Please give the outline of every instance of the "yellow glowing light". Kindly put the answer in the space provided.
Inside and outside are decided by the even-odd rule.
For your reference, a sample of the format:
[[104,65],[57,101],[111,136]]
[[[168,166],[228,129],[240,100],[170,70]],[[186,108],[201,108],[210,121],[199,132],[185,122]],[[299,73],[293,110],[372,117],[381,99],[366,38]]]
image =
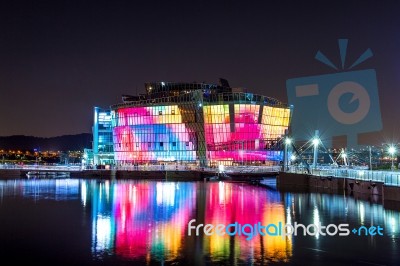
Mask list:
[[[266,257],[274,257],[278,260],[283,262],[287,262],[292,255],[292,241],[291,237],[284,238],[279,236],[271,236],[267,234],[264,236],[262,236],[263,246],[257,246],[258,249],[264,248],[264,252],[259,252],[265,254]],[[276,225],[280,222],[284,223],[286,219],[285,218],[285,210],[283,204],[273,204],[271,205],[269,204],[265,206],[265,210],[263,216],[263,224],[274,224]]]

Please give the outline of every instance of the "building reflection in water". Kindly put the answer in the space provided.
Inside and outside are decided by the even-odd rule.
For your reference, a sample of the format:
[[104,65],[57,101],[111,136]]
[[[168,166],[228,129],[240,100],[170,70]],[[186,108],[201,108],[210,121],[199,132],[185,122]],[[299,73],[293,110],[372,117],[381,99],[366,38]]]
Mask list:
[[188,220],[192,215],[196,202],[196,183],[154,182],[120,182],[110,183],[110,181],[99,182],[93,181],[87,182],[83,181],[81,185],[82,202],[85,206],[90,199],[92,206],[93,229],[92,234],[92,251],[95,257],[100,259],[115,253],[120,259],[157,260],[170,260],[177,257],[182,245],[182,241],[185,236]]
[[[11,206],[16,206],[28,215],[32,215],[32,210],[26,211],[22,207],[35,208],[36,214],[40,214],[43,207],[44,215],[48,208],[57,206],[69,208],[60,210],[72,211],[67,222],[75,225],[72,232],[83,235],[82,241],[86,243],[87,221],[91,221],[91,238],[86,245],[91,242],[91,259],[113,263],[121,260],[143,264],[158,264],[162,262],[186,264],[257,264],[273,262],[290,262],[301,265],[307,259],[313,260],[317,257],[328,260],[335,258],[354,263],[358,258],[376,264],[399,265],[400,251],[400,212],[388,208],[396,209],[399,205],[386,206],[369,201],[343,195],[311,193],[283,193],[260,187],[237,183],[205,182],[110,181],[104,180],[53,179],[51,180],[12,180],[0,181],[0,208],[3,216],[14,212]],[[302,224],[321,223],[322,225],[348,223],[350,229],[361,226],[380,226],[384,228],[384,236],[357,236],[351,233],[348,237],[306,236],[296,236],[283,238],[279,236],[256,236],[248,241],[245,236],[206,236],[202,233],[198,236],[188,236],[187,228],[188,222],[196,218],[196,224],[229,224],[233,223],[252,224],[260,222],[264,225],[283,223],[293,224],[297,222]],[[51,212],[50,217],[30,220],[37,223],[38,228],[50,219],[51,225],[44,228],[52,229],[55,214]],[[32,232],[30,225],[26,229],[25,219],[17,218],[23,222],[16,227],[10,222],[14,228],[25,228],[23,237]],[[56,228],[51,232],[56,232],[67,229],[63,227]],[[81,229],[77,223],[76,219],[82,219]],[[76,254],[86,253],[79,248]]]
[[[167,182],[145,181],[81,181],[80,189],[82,205],[92,214],[92,252],[94,257],[99,259],[115,255],[118,259],[136,261],[146,264],[163,261],[182,262],[194,261],[200,264],[214,263],[231,264],[250,264],[264,262],[297,262],[293,250],[299,250],[305,244],[312,249],[328,248],[336,242],[322,235],[308,236],[256,236],[248,241],[244,235],[239,236],[219,235],[206,236],[201,232],[199,236],[188,236],[187,228],[189,220],[196,219],[195,224],[230,224],[236,222],[240,224],[289,224],[300,223],[304,224],[319,223],[323,225],[345,223],[351,226],[369,225],[382,225],[385,229],[385,234],[393,239],[392,250],[398,248],[399,229],[400,215],[398,211],[385,210],[383,206],[345,196],[313,193],[306,194],[298,193],[283,193],[258,187],[237,183],[213,182]],[[368,236],[368,240],[350,237],[343,240],[354,246],[363,244],[365,248],[376,246],[376,238]]]
[[[99,259],[115,254],[121,259],[145,261],[170,261],[176,259],[185,252],[190,253],[192,248],[201,248],[203,254],[212,261],[219,261],[230,260],[248,262],[270,259],[276,261],[287,261],[291,255],[291,239],[272,236],[256,236],[250,241],[244,236],[204,236],[201,232],[199,236],[188,236],[187,229],[188,222],[192,219],[196,219],[196,224],[204,223],[217,224],[228,224],[237,222],[241,224],[254,224],[260,222],[264,224],[285,222],[285,207],[280,201],[278,193],[246,185],[227,183],[161,182],[126,181],[111,182],[81,181],[81,199],[82,205],[88,207],[90,201],[92,208],[92,250],[94,257]],[[202,195],[198,196],[200,190]]]
[[0,199],[4,196],[21,196],[24,198],[29,198],[35,200],[53,200],[57,201],[74,200],[79,198],[79,187],[80,181],[76,179],[34,179],[32,180],[0,180]]
[[124,258],[135,258],[150,257],[157,260],[170,260],[176,257],[181,247],[186,228],[193,209],[195,205],[196,195],[195,183],[153,182],[141,182],[136,183],[130,183],[118,184],[116,190],[117,191],[114,204],[114,212],[116,223],[116,254]]
[[[220,183],[209,183],[207,190],[205,223],[214,224],[223,224],[228,225],[236,222],[242,225],[249,224],[253,225],[259,222],[263,225],[272,224],[285,223],[285,216],[284,205],[281,203],[277,192],[268,192],[264,189],[246,185],[218,182]],[[245,235],[231,237],[227,235],[220,236],[215,234],[208,237],[204,237],[204,250],[212,260],[218,262],[226,260],[232,261],[238,263],[253,263],[259,261],[288,261],[291,255],[291,239],[286,237],[266,235],[262,236],[258,234],[250,240],[247,240]]]
[[91,182],[83,181],[81,184],[81,198],[82,204],[86,207],[88,201],[91,200],[92,230],[92,251],[95,256],[99,258],[106,254],[111,255],[114,251],[115,225],[115,220],[113,212],[114,192],[113,186],[109,180],[103,182],[89,181]]

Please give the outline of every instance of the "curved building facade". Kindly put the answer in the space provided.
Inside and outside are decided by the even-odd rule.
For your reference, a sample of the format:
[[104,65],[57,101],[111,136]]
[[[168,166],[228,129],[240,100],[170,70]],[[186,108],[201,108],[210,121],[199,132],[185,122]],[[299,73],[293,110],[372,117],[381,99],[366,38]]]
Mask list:
[[285,133],[289,126],[291,114],[291,108],[277,100],[269,97],[254,94],[241,89],[231,88],[226,80],[221,80],[220,85],[199,83],[170,83],[162,82],[145,84],[146,94],[135,96],[123,95],[123,103],[111,106],[112,128],[115,159],[117,164],[153,164],[166,163],[195,164],[200,166],[233,165],[259,165],[272,164],[277,161],[282,161],[283,153],[275,146]]

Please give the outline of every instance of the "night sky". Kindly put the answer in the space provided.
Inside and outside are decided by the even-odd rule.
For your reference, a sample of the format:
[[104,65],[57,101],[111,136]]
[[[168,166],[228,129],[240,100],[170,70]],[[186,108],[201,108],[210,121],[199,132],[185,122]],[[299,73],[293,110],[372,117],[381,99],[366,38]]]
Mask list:
[[353,62],[369,47],[375,55],[354,69],[376,69],[383,123],[383,131],[368,135],[363,140],[376,143],[400,141],[399,105],[400,93],[400,4],[395,1],[225,1],[61,1],[52,1],[0,1],[0,136],[27,135],[45,137],[91,132],[94,106],[106,107],[120,102],[122,94],[144,93],[144,82],[155,81],[172,81],[217,83],[220,77],[227,79],[232,87],[245,87],[252,91],[287,102],[286,89],[286,79],[332,73],[336,72],[313,58],[319,49],[337,65],[340,61],[337,38],[349,38],[347,57],[348,62]]

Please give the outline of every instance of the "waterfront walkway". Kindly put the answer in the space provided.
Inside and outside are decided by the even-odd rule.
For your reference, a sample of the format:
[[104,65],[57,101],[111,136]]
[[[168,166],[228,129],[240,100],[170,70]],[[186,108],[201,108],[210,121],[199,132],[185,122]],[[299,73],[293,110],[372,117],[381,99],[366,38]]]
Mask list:
[[40,165],[22,165],[6,164],[2,164],[1,166],[0,164],[0,169],[13,170],[35,171],[47,172],[73,172],[82,171],[82,167],[81,166],[73,165],[58,165],[54,166]]
[[[316,176],[320,176],[329,177],[329,176],[341,178],[349,178],[357,180],[370,181],[377,182],[381,182],[388,186],[400,186],[400,171],[383,171],[363,169],[351,168],[345,167],[323,166],[325,167],[318,167],[314,169],[310,169],[310,174]],[[296,173],[306,173],[307,171],[304,167],[290,166],[287,172]]]
[[[134,171],[192,171],[221,172],[228,174],[262,173],[277,173],[281,170],[281,166],[225,166],[223,170],[217,168],[203,167],[199,167],[183,165],[124,165],[113,168],[111,170]],[[111,169],[86,169],[79,165],[58,165],[54,166],[42,165],[0,165],[0,169],[12,169],[30,171],[53,171],[72,172],[76,172],[88,170],[103,170],[107,171]]]
[[[111,170],[126,171],[138,171],[142,172],[167,171],[174,171],[178,172],[191,171],[196,171],[219,174],[217,173],[223,173],[227,175],[266,174],[278,174],[282,170],[281,166],[225,166],[223,170],[217,168],[201,167],[182,165],[123,165]],[[330,166],[324,166],[311,169],[309,174],[316,176],[327,177],[349,178],[357,180],[381,182],[389,186],[400,186],[400,171],[385,171],[369,170],[361,168],[336,167]],[[104,169],[84,169],[79,165],[63,165],[57,166],[35,165],[0,165],[0,169],[29,171],[56,172],[67,172],[74,173],[97,170],[104,171],[111,171]],[[307,173],[307,171],[304,167],[290,166],[287,172],[294,173]]]
[[211,178],[220,180],[247,181],[259,180],[269,176],[278,176],[281,166],[228,166],[216,168],[202,167],[187,165],[165,164],[167,165],[125,165],[104,169],[83,169],[81,165],[59,166],[35,165],[0,165],[0,177],[5,178],[26,177],[30,171],[38,174],[43,172],[47,174],[52,173],[65,172],[69,173],[71,177],[92,178],[106,178],[129,179],[161,179],[170,180],[174,179],[183,180],[201,180]]

